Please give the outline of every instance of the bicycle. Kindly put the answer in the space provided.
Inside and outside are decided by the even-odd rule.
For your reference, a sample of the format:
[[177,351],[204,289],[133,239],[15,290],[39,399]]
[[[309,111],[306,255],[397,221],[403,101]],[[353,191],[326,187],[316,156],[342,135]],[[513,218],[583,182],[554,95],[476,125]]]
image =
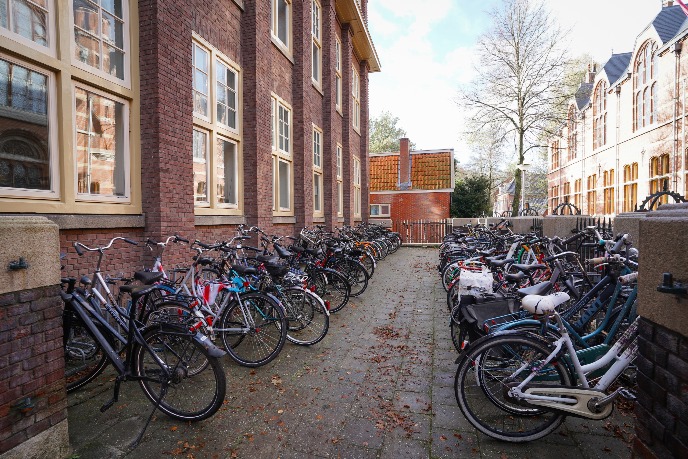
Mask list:
[[[463,414],[474,427],[492,438],[512,442],[528,442],[544,437],[559,427],[568,414],[594,420],[604,419],[612,413],[614,400],[620,395],[632,398],[622,387],[609,394],[605,393],[611,384],[629,367],[638,352],[637,335],[638,319],[637,317],[613,346],[597,360],[584,365],[556,308],[568,300],[568,295],[562,292],[548,296],[530,295],[523,298],[522,308],[546,321],[550,318],[555,319],[560,337],[554,341],[535,333],[519,331],[505,331],[492,334],[478,340],[460,359],[455,378],[454,389],[457,402]],[[629,282],[638,277],[634,272],[625,278],[623,282]],[[591,378],[599,378],[596,384],[591,388]]]

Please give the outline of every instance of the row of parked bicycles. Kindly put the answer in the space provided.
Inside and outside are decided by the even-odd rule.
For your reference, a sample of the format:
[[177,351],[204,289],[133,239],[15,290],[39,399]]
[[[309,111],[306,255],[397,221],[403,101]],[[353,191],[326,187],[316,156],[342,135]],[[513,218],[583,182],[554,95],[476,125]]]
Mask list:
[[[160,241],[149,239],[140,242],[151,261],[147,269],[135,272],[131,277],[109,275],[103,270],[107,256],[113,255],[120,243],[139,245],[137,241],[117,236],[103,246],[89,247],[79,241],[73,244],[78,255],[96,254],[95,268],[91,276],[63,277],[65,369],[68,393],[86,385],[112,364],[116,373],[113,398],[100,408],[104,412],[118,400],[121,382],[138,381],[144,393],[154,406],[146,426],[157,409],[177,420],[198,421],[214,415],[225,398],[226,381],[221,358],[227,355],[240,366],[261,367],[277,358],[286,342],[307,346],[315,345],[327,336],[331,315],[344,309],[351,298],[363,293],[380,260],[397,250],[401,243],[399,236],[379,226],[362,224],[356,227],[344,227],[330,233],[322,227],[304,228],[298,237],[269,235],[257,227],[240,226],[235,236],[221,242],[207,243],[174,235]],[[163,254],[172,245],[180,252],[180,245],[187,245],[193,251],[187,263],[168,270],[164,269]]]
[[[504,220],[493,227],[468,227],[447,236],[440,248],[439,268],[443,285],[446,289],[452,341],[459,352],[455,382],[455,396],[462,413],[475,428],[496,439],[512,442],[525,442],[542,438],[557,429],[568,415],[597,420],[606,418],[612,413],[614,401],[620,396],[634,400],[633,391],[626,388],[634,385],[634,368],[632,363],[638,352],[637,336],[638,316],[636,311],[638,251],[632,247],[628,235],[611,236],[592,226],[574,233],[566,239],[514,234]],[[593,255],[585,259],[580,255],[587,252]]]

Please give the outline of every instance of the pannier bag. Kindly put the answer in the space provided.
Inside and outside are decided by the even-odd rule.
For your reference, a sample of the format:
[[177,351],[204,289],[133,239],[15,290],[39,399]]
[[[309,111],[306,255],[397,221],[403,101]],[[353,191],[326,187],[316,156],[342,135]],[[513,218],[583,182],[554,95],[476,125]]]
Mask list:
[[514,319],[513,314],[518,313],[520,307],[520,303],[518,299],[511,297],[507,297],[499,293],[494,294],[474,295],[465,295],[461,297],[459,307],[459,324],[464,336],[467,335],[468,341],[473,341],[486,334],[484,327],[485,322],[488,322],[490,326],[510,321]]

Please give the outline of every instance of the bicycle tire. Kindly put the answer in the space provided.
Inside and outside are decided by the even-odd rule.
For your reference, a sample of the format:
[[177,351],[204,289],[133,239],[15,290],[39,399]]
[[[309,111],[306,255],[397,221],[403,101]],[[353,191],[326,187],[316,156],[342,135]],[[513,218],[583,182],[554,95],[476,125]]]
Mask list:
[[[544,437],[560,426],[567,415],[538,407],[520,404],[507,398],[505,380],[514,385],[518,378],[529,375],[526,370],[520,374],[514,373],[514,368],[533,367],[541,364],[542,360],[551,353],[551,347],[541,339],[522,333],[507,333],[488,336],[477,341],[468,349],[460,363],[455,376],[454,390],[458,405],[465,417],[476,429],[495,439],[511,442],[528,442]],[[535,378],[537,385],[548,381],[557,386],[570,386],[572,380],[569,370],[558,358],[556,362],[540,369],[541,376]],[[478,413],[484,406],[486,411]]]
[[372,277],[375,271],[375,262],[374,262],[371,254],[368,250],[364,250],[362,255],[357,259],[362,263],[368,274],[370,279]]
[[326,336],[329,329],[329,314],[321,298],[309,290],[294,286],[282,289],[282,294],[280,298],[285,308],[288,325],[287,330],[287,340],[295,344],[308,346],[313,345],[319,342]]
[[[84,386],[101,374],[108,365],[109,361],[106,354],[99,344],[92,336],[79,317],[69,309],[65,309],[63,316],[63,334],[66,392],[70,393]],[[102,334],[113,344],[114,340],[103,327],[98,327]]]
[[315,288],[315,292],[324,302],[330,313],[336,313],[345,307],[348,303],[350,296],[350,285],[346,277],[337,271],[327,268],[319,268],[311,272],[309,275],[308,285]]
[[[133,353],[133,363],[135,375],[142,378],[139,383],[146,397],[155,404],[159,404],[159,409],[172,418],[184,421],[200,421],[213,415],[222,405],[226,391],[226,376],[219,359],[210,355],[205,347],[198,342],[191,333],[180,327],[173,328],[164,324],[157,324],[141,332],[144,340],[155,354],[155,359],[145,346],[137,343]],[[157,360],[161,360],[167,368],[173,370],[169,381],[163,381],[163,373]],[[204,366],[204,370],[198,373],[192,373],[189,368],[199,367],[194,363],[198,360],[207,360],[208,364]],[[161,398],[163,384],[169,384],[166,394]]]
[[[257,367],[267,364],[279,355],[287,338],[287,323],[285,311],[279,301],[272,296],[261,292],[247,292],[239,295],[241,300],[251,317],[245,317],[239,302],[235,298],[224,308],[219,321],[219,329],[215,331],[220,335],[224,346],[231,358],[239,364],[248,367]],[[232,329],[245,328],[243,332],[227,330]]]
[[328,267],[336,270],[345,276],[350,285],[350,294],[348,295],[355,297],[360,295],[367,289],[369,278],[368,273],[360,262],[349,258],[338,258],[329,265]]

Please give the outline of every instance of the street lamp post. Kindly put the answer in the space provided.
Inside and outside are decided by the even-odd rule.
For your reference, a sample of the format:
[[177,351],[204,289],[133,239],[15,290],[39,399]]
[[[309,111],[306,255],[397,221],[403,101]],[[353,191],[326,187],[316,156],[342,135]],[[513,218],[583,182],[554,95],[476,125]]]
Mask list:
[[521,171],[521,198],[519,207],[519,211],[523,211],[525,204],[525,174],[526,170],[530,168],[531,164],[527,163],[517,164],[518,169]]

